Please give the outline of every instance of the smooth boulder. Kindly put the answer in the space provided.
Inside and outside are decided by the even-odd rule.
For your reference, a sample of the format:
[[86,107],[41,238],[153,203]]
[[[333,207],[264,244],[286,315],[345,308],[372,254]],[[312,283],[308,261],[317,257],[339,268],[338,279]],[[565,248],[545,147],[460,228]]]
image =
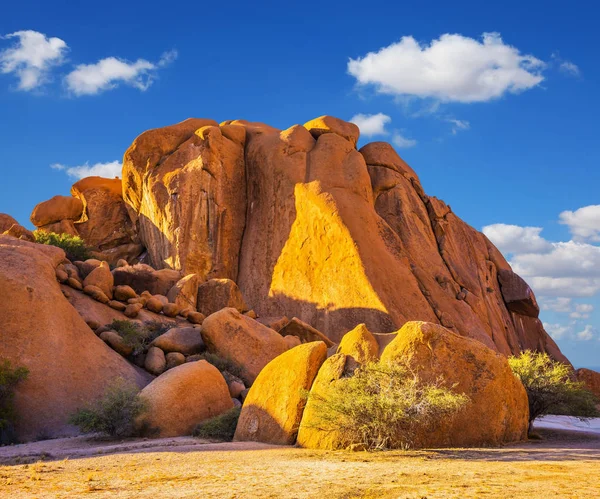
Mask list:
[[169,437],[191,435],[197,424],[225,412],[233,407],[227,384],[218,369],[202,359],[197,362],[191,362],[172,368],[157,378],[142,391],[141,395],[148,403],[148,410],[138,422],[138,426],[146,428],[156,437]]
[[201,334],[208,351],[230,360],[239,366],[242,372],[242,378],[247,385],[252,384],[262,369],[273,359],[287,350],[287,344],[279,334],[256,321],[242,314],[234,308],[225,308],[207,317],[202,324]]
[[255,441],[283,445],[291,445],[295,443],[299,425],[306,402],[304,391],[309,390],[319,369],[327,357],[327,348],[324,342],[313,342],[297,346],[274,359],[261,371],[246,397],[236,430],[234,440],[241,441]]

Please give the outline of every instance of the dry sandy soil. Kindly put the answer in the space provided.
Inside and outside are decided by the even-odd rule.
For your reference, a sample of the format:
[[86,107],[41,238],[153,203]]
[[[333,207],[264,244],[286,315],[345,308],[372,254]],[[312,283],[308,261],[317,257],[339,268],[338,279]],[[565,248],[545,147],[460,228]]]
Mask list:
[[117,444],[79,437],[0,448],[0,497],[15,498],[78,497],[111,498],[273,498],[450,498],[500,497],[505,498],[600,498],[600,435],[540,429],[543,439],[493,449],[455,449],[402,452],[328,452],[243,443],[213,444],[191,438],[128,441]]

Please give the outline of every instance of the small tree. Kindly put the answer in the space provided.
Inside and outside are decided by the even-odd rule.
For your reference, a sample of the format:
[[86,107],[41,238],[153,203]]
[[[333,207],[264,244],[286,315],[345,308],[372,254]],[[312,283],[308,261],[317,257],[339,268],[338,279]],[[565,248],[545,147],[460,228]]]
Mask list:
[[84,433],[99,432],[114,438],[122,438],[134,436],[136,432],[135,423],[136,419],[148,409],[146,401],[140,397],[138,388],[134,384],[126,382],[123,378],[116,378],[108,387],[103,397],[95,404],[89,407],[80,409],[69,418],[69,423],[79,427]]
[[362,366],[355,370],[353,376],[341,379],[333,384],[321,396],[312,392],[307,396],[315,405],[316,421],[314,427],[327,431],[333,431],[342,436],[344,446],[361,445],[370,450],[408,448],[412,447],[418,432],[428,429],[444,418],[453,416],[469,401],[465,394],[458,394],[441,386],[441,382],[427,384],[420,381],[417,375],[405,366],[396,364],[386,364],[378,362]]
[[15,438],[14,433],[14,426],[16,415],[14,405],[14,395],[15,389],[18,383],[26,379],[29,373],[27,369],[23,367],[17,367],[13,368],[9,360],[4,360],[0,362],[0,444],[6,444],[14,442]]
[[522,382],[527,392],[529,404],[529,429],[532,429],[533,420],[541,416],[551,414],[566,414],[582,418],[595,417],[600,415],[596,405],[600,403],[593,394],[585,388],[583,383],[575,381],[572,368],[568,365],[554,360],[546,353],[540,353],[527,350],[518,355],[509,358],[509,364],[514,373]]

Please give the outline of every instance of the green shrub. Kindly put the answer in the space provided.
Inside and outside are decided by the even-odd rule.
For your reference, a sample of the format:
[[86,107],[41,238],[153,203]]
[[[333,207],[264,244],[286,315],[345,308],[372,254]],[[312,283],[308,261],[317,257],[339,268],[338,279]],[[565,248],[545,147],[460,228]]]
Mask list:
[[26,379],[29,373],[27,369],[23,367],[12,367],[10,361],[4,360],[0,362],[0,444],[7,444],[15,442],[14,427],[16,416],[14,405],[14,395],[15,389],[18,383]]
[[230,359],[228,358],[222,357],[216,354],[208,352],[204,352],[198,356],[198,360],[205,360],[217,368],[221,373],[225,372],[229,373],[238,378],[243,378],[243,371],[240,366]]
[[125,344],[129,346],[133,349],[132,355],[143,353],[154,339],[168,331],[171,327],[170,325],[161,323],[156,321],[150,321],[142,324],[127,320],[115,320],[108,326],[117,332],[123,339]]
[[91,257],[89,249],[80,237],[67,234],[59,234],[38,229],[33,232],[35,239],[37,243],[56,246],[64,250],[67,258],[72,261],[85,261]]
[[536,418],[549,414],[566,414],[582,418],[600,416],[599,412],[596,406],[599,402],[593,394],[585,388],[583,383],[575,381],[573,370],[569,365],[551,359],[547,353],[540,353],[527,350],[518,355],[509,358],[509,364],[515,375],[520,379],[524,386],[528,396],[530,416],[529,415],[530,426]]
[[442,380],[431,384],[422,383],[416,374],[410,371],[406,366],[387,364],[377,362],[362,366],[355,370],[353,376],[341,379],[330,386],[322,396],[314,393],[307,394],[310,401],[315,404],[316,420],[314,427],[326,431],[336,432],[341,435],[343,447],[358,445],[368,450],[397,449],[407,449],[414,445],[417,432],[426,431],[444,418],[453,417],[468,401],[468,397],[463,394],[457,394],[441,386]]
[[226,441],[232,441],[233,439],[239,417],[241,412],[241,408],[233,408],[222,414],[201,423],[196,426],[193,435],[196,437],[206,439],[212,439]]
[[84,433],[99,432],[114,438],[121,438],[130,437],[136,435],[135,422],[136,418],[143,414],[148,409],[147,404],[139,395],[139,389],[134,384],[126,382],[123,378],[116,378],[109,386],[100,400],[91,406],[80,409],[70,417],[69,423],[79,427]]

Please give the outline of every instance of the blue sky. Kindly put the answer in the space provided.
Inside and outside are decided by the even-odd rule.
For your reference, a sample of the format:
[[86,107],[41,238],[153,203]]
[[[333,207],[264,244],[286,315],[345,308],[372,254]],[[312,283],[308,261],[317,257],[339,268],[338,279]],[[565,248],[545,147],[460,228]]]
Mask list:
[[167,125],[194,116],[222,120],[243,118],[285,128],[324,114],[357,120],[363,127],[363,142],[388,139],[418,173],[427,192],[445,200],[462,219],[489,234],[537,293],[543,308],[542,318],[568,357],[578,366],[600,366],[600,221],[598,116],[600,111],[596,26],[600,9],[589,2],[573,1],[561,6],[545,2],[504,2],[488,5],[481,2],[325,2],[316,4],[269,2],[212,2],[169,5],[162,2],[24,2],[5,4],[0,21],[0,142],[3,154],[0,212],[10,213],[26,226],[34,204],[67,190],[84,168],[98,165],[110,173],[134,138],[145,129]]

